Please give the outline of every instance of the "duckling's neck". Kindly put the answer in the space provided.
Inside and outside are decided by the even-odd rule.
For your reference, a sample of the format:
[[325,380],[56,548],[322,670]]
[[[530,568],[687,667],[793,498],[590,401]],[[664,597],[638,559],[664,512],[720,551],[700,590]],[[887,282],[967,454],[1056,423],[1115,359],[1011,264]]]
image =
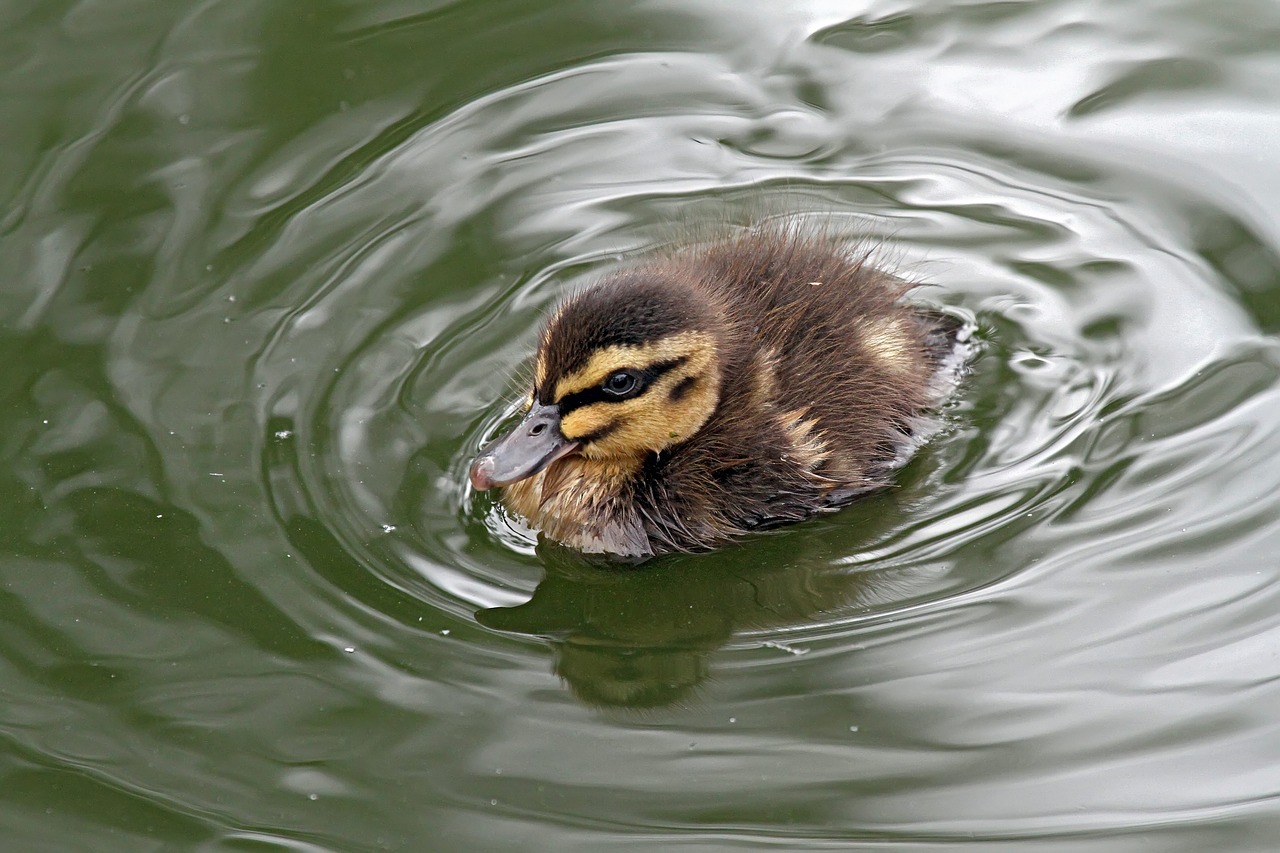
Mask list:
[[626,556],[649,556],[652,551],[632,499],[633,485],[643,465],[643,459],[592,459],[574,454],[556,462],[535,476],[512,484],[504,489],[507,505],[551,539],[586,553],[614,553]]

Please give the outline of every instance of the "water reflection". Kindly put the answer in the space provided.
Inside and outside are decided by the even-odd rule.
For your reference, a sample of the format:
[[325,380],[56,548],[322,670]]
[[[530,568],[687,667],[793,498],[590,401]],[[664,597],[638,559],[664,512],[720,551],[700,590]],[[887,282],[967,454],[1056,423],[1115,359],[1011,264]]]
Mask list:
[[554,650],[554,671],[581,701],[601,707],[654,708],[686,700],[713,671],[711,655],[736,637],[800,656],[807,651],[787,638],[788,629],[825,629],[903,604],[938,581],[928,566],[895,567],[892,560],[877,560],[868,543],[888,532],[884,529],[895,516],[895,497],[880,496],[838,514],[833,520],[811,522],[826,527],[826,535],[765,534],[707,555],[662,557],[634,568],[586,558],[547,542],[538,548],[547,573],[528,601],[514,606],[484,608],[475,617],[488,628],[549,638]]

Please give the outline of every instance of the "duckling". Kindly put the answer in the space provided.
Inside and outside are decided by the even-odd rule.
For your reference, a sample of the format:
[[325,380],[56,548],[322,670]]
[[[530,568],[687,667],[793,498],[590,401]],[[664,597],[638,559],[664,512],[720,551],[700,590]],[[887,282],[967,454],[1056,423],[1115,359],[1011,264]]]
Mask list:
[[537,346],[532,383],[519,425],[480,452],[470,468],[470,481],[477,491],[501,487],[504,505],[550,539],[583,552],[645,558],[659,553],[711,549],[751,530],[807,519],[884,488],[916,441],[915,434],[941,396],[964,326],[957,318],[902,301],[912,285],[871,265],[869,253],[795,224],[764,224],[704,245],[669,251],[617,271],[563,302],[546,321]]

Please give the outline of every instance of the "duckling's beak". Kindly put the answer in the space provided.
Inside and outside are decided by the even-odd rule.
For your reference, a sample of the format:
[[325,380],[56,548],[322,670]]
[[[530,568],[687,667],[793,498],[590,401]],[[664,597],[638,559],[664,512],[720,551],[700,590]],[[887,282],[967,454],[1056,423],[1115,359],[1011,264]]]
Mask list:
[[578,448],[579,443],[566,438],[560,430],[561,413],[557,405],[543,405],[535,402],[519,425],[485,449],[470,467],[470,480],[474,488],[481,491],[498,486],[505,486],[535,475],[555,461]]

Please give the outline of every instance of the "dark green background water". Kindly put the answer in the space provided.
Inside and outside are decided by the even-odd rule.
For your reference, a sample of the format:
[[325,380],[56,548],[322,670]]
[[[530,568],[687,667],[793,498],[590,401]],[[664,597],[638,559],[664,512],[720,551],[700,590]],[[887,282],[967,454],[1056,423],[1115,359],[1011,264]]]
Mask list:
[[[214,2],[0,2],[0,847],[25,851],[263,850],[928,849],[963,841],[980,850],[1273,850],[1280,846],[1280,164],[1280,8],[1269,2],[787,2]],[[975,317],[985,345],[938,438],[910,465],[895,493],[714,555],[666,559],[637,572],[603,570],[536,542],[464,485],[466,460],[504,416],[541,313],[569,287],[668,235],[674,222],[744,221],[761,208],[827,216],[892,243],[890,258],[935,286],[921,296]]]

